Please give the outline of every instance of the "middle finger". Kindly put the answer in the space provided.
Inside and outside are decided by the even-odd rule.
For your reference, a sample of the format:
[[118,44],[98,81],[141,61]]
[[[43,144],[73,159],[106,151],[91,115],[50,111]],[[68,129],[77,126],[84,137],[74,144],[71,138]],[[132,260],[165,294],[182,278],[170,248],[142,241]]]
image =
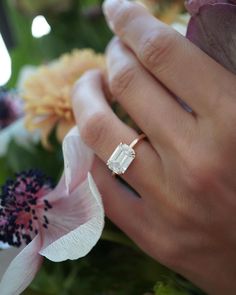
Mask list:
[[192,128],[195,123],[193,115],[185,111],[171,94],[152,76],[148,73],[138,61],[134,54],[116,38],[109,45],[107,52],[108,74],[110,84],[111,92],[131,116],[137,124],[148,136],[153,145],[158,148],[159,153],[161,147],[173,147],[184,143],[186,136]]
[[144,66],[149,71],[166,87],[179,98],[183,99],[194,112],[200,117],[207,117],[211,114],[215,113],[220,101],[222,97],[230,99],[231,95],[227,95],[227,89],[231,89],[235,79],[234,75],[221,66],[188,40],[175,31],[175,30],[161,22],[149,14],[146,9],[135,3],[125,0],[106,0],[104,6],[104,11],[114,33],[118,35],[121,39],[135,54]]

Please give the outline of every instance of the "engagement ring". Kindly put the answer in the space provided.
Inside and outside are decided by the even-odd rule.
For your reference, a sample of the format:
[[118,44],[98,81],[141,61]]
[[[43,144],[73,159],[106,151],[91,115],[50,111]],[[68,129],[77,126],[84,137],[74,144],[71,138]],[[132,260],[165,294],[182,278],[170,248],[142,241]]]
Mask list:
[[107,162],[107,165],[109,168],[113,173],[113,175],[121,175],[125,173],[135,158],[136,154],[134,150],[134,148],[140,141],[146,137],[146,135],[142,133],[139,137],[132,141],[133,142],[129,145],[121,143],[119,144]]

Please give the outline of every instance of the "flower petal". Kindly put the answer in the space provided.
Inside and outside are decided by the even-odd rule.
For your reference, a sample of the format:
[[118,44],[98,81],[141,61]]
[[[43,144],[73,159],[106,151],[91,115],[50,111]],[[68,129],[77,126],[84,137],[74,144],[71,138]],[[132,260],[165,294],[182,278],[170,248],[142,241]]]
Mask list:
[[66,136],[63,142],[63,149],[65,173],[66,185],[68,193],[72,192],[76,186],[84,180],[87,176],[88,171],[91,169],[93,160],[93,153],[82,141],[79,134],[78,128],[74,127]]
[[204,51],[210,56],[229,70],[235,74],[236,74],[236,5],[230,4],[219,4],[209,5],[209,4],[201,7],[197,15],[193,16],[190,21],[188,28],[187,34],[187,38]]
[[44,230],[44,237],[43,246],[40,254],[55,262],[62,261],[69,259],[73,260],[85,256],[90,251],[100,238],[104,225],[104,211],[100,195],[98,191],[91,175],[89,174],[87,179],[80,185],[74,191],[69,198],[65,198],[53,204],[53,208],[48,212],[49,225],[48,229]]
[[14,258],[22,251],[22,249],[13,247],[9,247],[11,248],[5,249],[2,248],[0,252],[0,281],[9,265]]
[[196,15],[199,11],[202,6],[209,4],[225,3],[229,3],[228,2],[227,0],[189,0],[185,2],[185,5],[188,11],[191,15]]
[[68,195],[65,182],[65,175],[64,172],[59,182],[55,188],[45,196],[42,199],[38,200],[38,205],[40,205],[44,203],[44,200],[46,200],[50,202],[51,204],[56,201],[57,201],[62,198],[68,197]]
[[79,185],[82,182],[86,179],[88,171],[91,169],[93,160],[93,154],[91,150],[83,143],[80,137],[77,127],[73,127],[70,131],[66,136],[63,142],[62,149],[63,147],[64,165],[64,172],[58,184],[55,189],[41,200],[46,199],[52,203],[53,202],[61,198],[68,197],[71,191]]
[[4,156],[7,152],[8,146],[11,140],[15,140],[17,144],[26,148],[30,148],[31,145],[37,143],[39,140],[39,133],[35,132],[30,132],[25,129],[24,124],[24,119],[18,119],[17,121],[13,123],[9,126],[0,131],[0,156]]
[[37,235],[32,242],[23,249],[12,261],[8,267],[1,280],[0,285],[1,295],[17,295],[22,293],[26,287],[30,284],[41,265],[43,259],[38,253],[41,246],[41,239],[39,235]]
[[[0,250],[3,250],[11,248],[10,247],[8,243],[4,243],[0,241]],[[1,253],[1,252],[0,251],[0,253]]]
[[62,142],[69,130],[70,132],[71,128],[75,125],[74,121],[70,121],[63,119],[65,120],[60,120],[57,125],[56,132],[56,136],[59,142]]

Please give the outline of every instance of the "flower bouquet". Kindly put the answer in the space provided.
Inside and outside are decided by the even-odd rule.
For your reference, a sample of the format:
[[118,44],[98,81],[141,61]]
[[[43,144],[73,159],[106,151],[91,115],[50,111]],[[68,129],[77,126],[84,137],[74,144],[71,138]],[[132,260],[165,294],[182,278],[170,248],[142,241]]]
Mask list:
[[[32,17],[34,11],[46,9],[52,26],[61,18],[70,25],[79,20],[81,27],[75,29],[81,38],[80,49],[71,50],[74,46],[74,41],[68,44],[70,33],[63,35],[63,29],[59,37],[66,41],[61,47],[62,53],[66,47],[67,53],[56,59],[51,59],[51,52],[47,57],[47,62],[36,68],[35,72],[30,74],[18,90],[9,90],[15,80],[9,84],[9,89],[0,89],[0,180],[1,184],[0,197],[0,295],[35,294],[78,294],[89,295],[93,294],[118,295],[146,294],[153,295],[187,295],[204,293],[182,277],[161,265],[146,255],[116,227],[110,221],[105,220],[102,199],[90,172],[94,156],[91,150],[81,141],[79,133],[76,127],[71,106],[71,95],[74,83],[86,70],[98,68],[106,73],[105,58],[102,53],[98,54],[93,50],[102,51],[110,37],[102,16],[97,9],[101,3],[79,5],[76,1],[67,1],[63,9],[53,9],[54,1],[50,1],[50,10],[47,2],[36,5],[30,5],[30,1],[14,1],[20,12],[30,11],[27,17]],[[201,1],[191,0],[185,4],[191,15],[187,30],[187,37],[209,55],[236,74],[235,39],[236,24],[233,20],[236,15],[236,5],[234,1],[208,0]],[[183,3],[179,2],[163,5],[154,1],[142,1],[149,5],[149,9],[164,21],[171,23],[180,22],[183,27],[184,21],[178,14],[183,11]],[[128,124],[134,124],[118,105],[113,104],[113,110]],[[44,44],[53,49],[59,33],[55,28],[55,34],[49,38],[45,37]],[[94,43],[87,39],[86,32],[91,31],[90,36],[95,36],[100,23],[102,44],[94,38]],[[12,53],[15,58],[22,53],[21,48]],[[84,49],[85,45],[94,49]]]

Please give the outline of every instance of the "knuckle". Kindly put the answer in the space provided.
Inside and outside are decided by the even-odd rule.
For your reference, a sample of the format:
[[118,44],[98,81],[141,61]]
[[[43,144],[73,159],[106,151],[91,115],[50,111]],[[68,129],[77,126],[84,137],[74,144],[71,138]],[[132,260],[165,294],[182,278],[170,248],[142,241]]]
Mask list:
[[80,133],[81,137],[85,144],[86,144],[90,147],[96,149],[101,145],[104,140],[105,136],[107,136],[108,128],[109,125],[110,127],[110,121],[107,117],[107,114],[104,114],[104,112],[99,112],[90,116],[81,123],[80,129]]
[[172,50],[175,45],[176,38],[176,34],[172,29],[168,28],[164,28],[153,31],[149,31],[151,32],[146,36],[141,44],[140,53],[140,57],[143,62],[148,66],[148,68],[157,70],[158,72],[162,70],[165,65],[166,68],[166,63],[169,61],[171,53]]
[[118,97],[123,95],[127,90],[132,82],[133,82],[135,74],[135,70],[134,67],[128,66],[118,70],[111,79],[110,84],[110,88],[113,95],[118,96]]
[[196,193],[202,193],[212,189],[216,187],[219,180],[220,175],[221,171],[218,167],[220,167],[219,161],[218,161],[214,159],[214,161],[209,158],[207,159],[203,159],[195,158],[198,160],[190,160],[187,167],[186,172],[185,179],[185,183],[190,190]]

